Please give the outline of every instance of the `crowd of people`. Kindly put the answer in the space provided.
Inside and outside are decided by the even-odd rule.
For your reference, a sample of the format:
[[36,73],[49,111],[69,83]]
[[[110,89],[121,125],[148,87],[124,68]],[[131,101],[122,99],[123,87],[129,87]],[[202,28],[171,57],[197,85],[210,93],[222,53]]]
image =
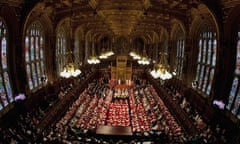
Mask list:
[[[1,123],[0,132],[0,144],[22,144],[41,143],[42,141],[42,135],[44,135],[39,128],[39,123],[44,120],[45,117],[59,100],[64,99],[64,96],[68,94],[67,93],[71,91],[73,86],[71,82],[66,85],[62,85],[59,92],[55,94],[55,93],[52,94],[47,96],[43,96],[43,100],[30,110],[26,110],[24,106],[24,102],[19,102],[19,101],[15,103],[16,110],[13,117],[10,117],[10,120],[5,120]],[[76,79],[80,81],[79,82],[84,79],[92,73],[92,70],[89,71],[84,72]]]
[[191,119],[195,126],[198,130],[199,131],[197,135],[189,137],[189,141],[191,142],[206,143],[227,143],[227,141],[225,135],[226,130],[218,125],[216,127],[212,127],[209,125],[207,123],[199,113],[191,104],[188,100],[184,95],[183,92],[182,92],[172,85],[168,84],[165,84],[164,88],[172,98],[173,100],[177,101],[177,102],[180,106],[188,115],[189,119]]
[[120,100],[118,99],[114,100],[114,101],[110,103],[107,113],[106,125],[117,126],[130,126],[130,119],[129,112],[129,108],[128,104],[127,99],[122,99],[124,100],[120,99]]
[[73,85],[71,82],[69,85],[63,86],[60,87],[60,92],[59,90],[58,97],[59,99],[63,99],[64,97],[65,96],[66,96],[68,92],[72,90],[73,86]]
[[[225,130],[218,125],[214,128],[210,127],[203,119],[200,115],[191,105],[183,94],[171,86],[166,86],[164,87],[168,94],[172,96],[172,100],[177,101],[180,106],[189,116],[200,132],[194,136],[188,136],[184,130],[171,114],[166,106],[151,84],[142,78],[135,87],[123,89],[116,89],[110,86],[108,82],[102,78],[99,78],[92,81],[87,87],[70,106],[62,118],[42,131],[38,130],[38,125],[50,108],[54,105],[54,101],[59,98],[64,100],[66,94],[73,89],[74,85],[70,84],[66,87],[62,87],[55,99],[47,100],[45,104],[38,107],[37,109],[30,113],[29,112],[19,115],[19,117],[13,125],[0,128],[0,143],[47,143],[64,143],[68,144],[73,143],[103,143],[107,144],[114,143],[141,143],[147,141],[151,143],[226,143]],[[96,134],[95,131],[100,125],[121,126],[130,126],[134,135],[126,138],[110,137]],[[124,97],[119,98],[119,95],[124,95]]]
[[[110,138],[105,139],[104,136],[100,136],[95,134],[96,129],[101,125],[122,126],[131,126],[133,135],[130,139],[124,140],[129,142],[146,141],[150,141],[175,142],[183,143],[185,139],[185,134],[180,125],[176,121],[170,113],[151,85],[145,83],[133,89],[123,90],[128,97],[120,99],[113,97],[116,90],[103,83],[99,79],[92,82],[72,105],[66,113],[64,117],[49,129],[44,132],[43,141],[46,142],[61,142],[68,143],[74,141],[90,143],[103,142],[109,143],[114,140]],[[101,89],[101,92],[97,91]]]
[[31,143],[36,140],[40,132],[37,126],[42,119],[43,119],[45,115],[51,108],[57,100],[57,96],[53,95],[52,96],[46,97],[44,102],[42,103],[35,109],[30,112],[21,111],[21,114],[20,112],[18,117],[17,115],[14,120],[9,121],[1,130],[0,128],[0,144],[3,143],[3,144],[7,143],[11,144],[24,143]]

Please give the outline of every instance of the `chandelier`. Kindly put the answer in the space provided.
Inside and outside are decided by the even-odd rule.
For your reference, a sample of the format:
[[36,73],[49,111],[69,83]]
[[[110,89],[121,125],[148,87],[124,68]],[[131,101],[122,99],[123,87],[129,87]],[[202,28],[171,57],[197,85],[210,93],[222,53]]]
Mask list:
[[146,57],[142,57],[139,61],[138,59],[138,64],[145,65],[149,65],[150,63],[149,59]]
[[114,56],[114,53],[112,49],[111,47],[111,49],[107,51],[105,55],[108,57],[112,56],[113,54]]
[[[95,54],[95,43],[96,42],[92,41],[92,52],[91,56],[87,59],[88,64],[92,64],[90,65],[95,64],[99,64],[100,62],[100,61],[96,55]],[[97,12],[95,11],[93,12],[95,21],[96,21],[97,16]],[[94,28],[93,30],[96,30],[96,24]]]
[[101,59],[107,59],[108,58],[107,51],[106,53],[105,48],[103,48],[101,53],[99,57]]
[[90,64],[96,64],[100,63],[100,60],[95,56],[90,56],[90,58],[86,61]]
[[114,52],[111,50],[107,51],[103,51],[99,57],[101,59],[106,59],[111,56],[114,55]]
[[92,55],[88,58],[87,62],[89,63],[87,64],[99,64],[100,62],[100,61],[96,55],[95,57],[95,53],[94,42],[92,44]]
[[60,72],[60,76],[66,78],[73,77],[77,77],[80,73],[81,75],[81,71],[77,68],[76,68],[74,63],[68,63],[64,68],[62,72]]
[[160,72],[159,72],[156,64],[154,64],[154,68],[150,73],[154,79],[156,79],[160,77]]
[[146,51],[145,46],[144,44],[143,56],[138,60],[138,64],[145,65],[149,65],[150,63],[150,61],[148,57]]
[[[150,63],[150,61],[147,55],[145,45],[146,47],[146,41],[145,40],[143,46],[144,46],[143,50],[142,57],[140,57],[139,61],[138,59],[138,64],[145,65],[149,65]],[[145,29],[144,27],[145,31],[147,30],[146,26],[148,25],[145,25]],[[148,13],[144,12],[144,16],[145,15]]]
[[167,53],[163,53],[163,55],[160,51],[160,59],[159,63],[154,65],[154,68],[150,73],[155,79],[160,78],[161,80],[165,80],[170,79],[172,78],[172,74],[170,72],[170,66],[168,65],[166,57]]
[[[72,52],[70,49],[69,52],[67,56],[68,56],[67,60],[69,61],[70,59],[70,62],[69,62],[64,66],[63,71],[60,72],[60,76],[64,78],[75,77],[76,77],[81,74],[81,73],[80,69],[78,69],[73,60],[73,57]],[[71,32],[70,30],[71,41],[72,46],[74,42],[73,37],[73,23],[72,25],[73,17],[73,2],[72,4],[71,11],[72,15],[70,19],[70,26]]]
[[136,49],[137,49],[137,44],[135,41],[135,47],[134,44],[132,48],[133,50],[128,54],[135,60],[140,60],[141,58],[141,57],[138,53]]
[[135,51],[131,51],[129,54],[134,60],[138,60],[141,59],[141,56],[137,53]]
[[[110,43],[109,45],[110,42],[108,38],[107,45],[107,47],[105,41],[103,38],[103,41],[102,48],[103,46],[102,51],[99,57],[101,59],[106,59],[111,56],[115,54],[114,53],[112,49],[112,44],[110,49]],[[106,51],[105,49],[106,46]]]

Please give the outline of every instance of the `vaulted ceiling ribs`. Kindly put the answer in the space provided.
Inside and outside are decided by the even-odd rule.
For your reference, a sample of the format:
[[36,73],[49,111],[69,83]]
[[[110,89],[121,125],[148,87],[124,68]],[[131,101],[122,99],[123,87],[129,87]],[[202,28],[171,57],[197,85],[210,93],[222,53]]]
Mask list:
[[170,19],[175,18],[184,21],[188,12],[189,8],[192,7],[199,2],[195,0],[44,0],[43,2],[46,8],[51,8],[54,13],[57,22],[66,17],[71,17],[75,26],[81,25],[85,25],[87,29],[91,30],[96,30],[105,32],[120,36],[126,36],[140,34],[144,34],[148,31],[154,31],[158,32],[162,26],[163,27],[168,28],[170,24]]

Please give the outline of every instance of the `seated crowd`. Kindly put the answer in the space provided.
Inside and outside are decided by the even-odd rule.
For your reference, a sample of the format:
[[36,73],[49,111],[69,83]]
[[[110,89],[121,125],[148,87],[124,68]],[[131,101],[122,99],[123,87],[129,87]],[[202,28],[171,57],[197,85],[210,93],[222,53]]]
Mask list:
[[[73,88],[72,84],[70,84],[65,86],[61,86],[60,90],[58,94],[53,94],[48,96],[44,96],[44,100],[42,102],[29,112],[24,109],[22,104],[16,104],[17,108],[17,112],[15,117],[11,120],[6,122],[5,121],[3,126],[1,126],[0,131],[0,144],[4,144],[6,143],[13,144],[24,143],[22,144],[28,143],[32,143],[41,137],[42,133],[41,133],[39,128],[38,127],[39,123],[44,120],[44,118],[48,112],[50,112],[54,105],[68,93]],[[81,79],[86,74],[82,73],[78,78]],[[59,97],[60,92],[61,93],[63,94]]]
[[[102,137],[96,136],[95,132],[99,125],[126,126],[131,126],[132,130],[134,136],[130,138],[132,142],[148,140],[155,141],[161,140],[163,142],[173,141],[176,142],[183,142],[186,138],[183,130],[177,123],[155,91],[151,85],[146,85],[133,89],[127,90],[128,94],[129,98],[122,99],[114,98],[114,89],[106,85],[102,86],[103,84],[98,80],[94,80],[83,93],[81,93],[79,97],[72,105],[66,113],[64,117],[49,129],[44,132],[43,139],[44,142],[50,142],[54,141],[67,143],[74,141],[90,143],[92,142],[107,143],[113,139],[105,139]],[[95,94],[92,94],[93,90]]]
[[130,126],[130,119],[129,112],[129,108],[128,104],[127,99],[121,100],[123,99],[117,99],[113,101],[109,106],[109,108],[107,114],[106,125],[119,126]]
[[0,136],[2,136],[1,142],[2,141],[5,143],[10,143],[12,140],[12,143],[25,142],[29,142],[34,141],[39,133],[39,129],[37,129],[37,126],[42,119],[43,119],[45,115],[58,100],[56,95],[50,95],[52,96],[44,97],[44,101],[35,109],[31,111],[33,112],[26,112],[26,114],[23,110],[19,115],[14,121],[9,122],[9,124],[4,127],[2,133],[0,133]]
[[187,113],[189,118],[191,119],[198,130],[199,132],[198,134],[189,138],[189,141],[205,143],[226,143],[225,133],[225,129],[224,128],[220,128],[220,126],[218,125],[214,128],[215,127],[210,127],[207,123],[202,117],[199,113],[191,104],[183,94],[173,86],[169,84],[165,84],[164,88],[168,91],[168,94],[172,96],[173,100],[177,101],[181,108]]
[[[46,128],[42,132],[38,129],[38,125],[46,113],[44,110],[49,110],[47,107],[46,109],[38,108],[32,113],[21,114],[14,125],[8,126],[0,129],[0,138],[3,143],[29,143],[33,142],[40,143],[77,143],[125,143],[123,142],[134,143],[149,141],[155,143],[161,142],[162,143],[210,143],[219,142],[220,137],[224,142],[224,137],[222,137],[224,132],[219,126],[214,130],[212,129],[204,122],[199,114],[193,112],[194,110],[184,97],[184,96],[175,90],[173,94],[169,88],[165,87],[168,92],[173,96],[173,100],[178,100],[182,108],[190,115],[189,118],[193,119],[199,129],[200,133],[194,137],[186,135],[184,130],[171,114],[166,106],[153,87],[144,80],[135,87],[128,89],[115,89],[105,82],[100,78],[92,81],[88,86],[77,98],[70,106],[66,113],[60,120]],[[130,126],[134,135],[125,139],[110,137],[95,134],[96,129],[101,125],[124,126]],[[61,89],[62,93],[67,93],[72,90],[73,85],[65,89]],[[115,97],[115,94],[120,95],[124,95],[124,98]],[[203,128],[199,122],[205,123]],[[49,103],[50,108],[54,103]],[[64,99],[64,95],[60,97]]]

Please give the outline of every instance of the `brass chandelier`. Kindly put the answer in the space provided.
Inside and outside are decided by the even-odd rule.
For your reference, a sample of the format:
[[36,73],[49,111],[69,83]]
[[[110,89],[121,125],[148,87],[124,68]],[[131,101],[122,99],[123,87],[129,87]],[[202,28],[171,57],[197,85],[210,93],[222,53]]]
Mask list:
[[[69,50],[68,57],[67,56],[68,63],[64,66],[63,71],[60,72],[60,76],[64,78],[75,77],[76,77],[81,74],[81,72],[76,65],[73,60],[73,55],[71,50]],[[72,15],[70,19],[70,26],[71,32],[70,30],[71,41],[72,46],[74,41],[73,36],[73,23],[72,25],[73,17],[73,2],[72,4],[71,11]]]
[[150,73],[155,79],[160,78],[161,80],[165,80],[173,78],[172,77],[172,75],[170,71],[170,66],[168,64],[166,56],[167,56],[167,53],[164,53],[160,52],[160,59],[158,64],[155,64],[153,69]]

